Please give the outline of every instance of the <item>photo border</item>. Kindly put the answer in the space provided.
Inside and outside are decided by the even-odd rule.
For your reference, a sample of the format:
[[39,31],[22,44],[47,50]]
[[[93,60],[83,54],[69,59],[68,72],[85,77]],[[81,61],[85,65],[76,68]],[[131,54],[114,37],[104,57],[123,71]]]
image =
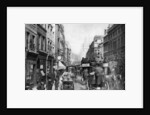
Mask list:
[[[2,33],[2,34],[5,39],[3,39],[5,43],[5,53],[4,57],[5,63],[4,67],[6,67],[4,72],[4,76],[3,77],[2,76],[3,80],[1,80],[6,82],[2,82],[4,89],[2,95],[3,93],[3,105],[4,103],[3,109],[6,109],[7,107],[7,59],[6,61],[7,57],[7,9],[8,5],[10,7],[14,6],[12,7],[21,7],[19,6],[26,7],[30,7],[28,6],[37,7],[46,7],[48,6],[53,7],[57,6],[66,7],[66,5],[64,3],[60,2],[58,6],[58,2],[48,3],[53,5],[48,5],[48,4],[43,2],[39,3],[36,4],[36,6],[32,4],[34,3],[28,2],[24,2],[26,1],[22,2],[3,3],[3,9],[2,7],[3,14],[3,18],[2,18],[4,23],[2,23],[3,27],[2,25],[3,28],[2,28],[5,32]],[[78,5],[73,3],[69,5],[67,3],[67,7],[72,7],[70,6],[77,7],[89,7],[87,6],[94,7],[107,7],[105,6],[114,7],[118,7],[122,6],[127,7],[131,6],[134,7],[143,7],[143,2],[138,3],[134,2],[130,3],[131,2],[126,3],[128,2],[125,3],[121,1],[117,6],[115,2],[111,2],[110,5],[105,5],[109,3],[106,2],[102,4],[104,5],[98,5],[98,4],[93,2],[93,4],[88,4],[84,5],[85,6],[82,5],[86,3],[79,3]],[[145,75],[144,77],[144,88],[143,86],[144,90],[143,89],[144,93],[144,108],[146,108],[146,102],[148,101],[145,101],[146,95],[147,95],[148,97],[148,93],[146,94],[146,91],[149,91],[144,89],[146,89],[146,81],[148,82],[147,78],[145,78]],[[145,20],[147,19],[148,21],[148,15],[147,16],[145,11],[144,13],[144,23],[143,21],[144,25],[143,24],[144,28],[144,33],[143,37],[147,36],[148,34],[146,36],[146,25]],[[146,43],[145,42],[145,39],[143,39],[143,43]],[[145,49],[145,45],[143,44],[144,49],[143,50]],[[81,109],[81,108],[73,108],[76,109]],[[143,74],[144,75],[145,71],[144,69]],[[144,12],[145,10],[147,8],[144,8]],[[61,109],[65,109],[67,108],[63,108]],[[82,109],[86,109],[87,108],[83,108]],[[143,62],[145,59],[144,57],[144,59]],[[144,62],[143,64],[145,65]],[[97,109],[99,108],[94,108]],[[100,2],[99,4],[101,4]],[[147,13],[148,14],[148,10]],[[58,109],[57,107],[56,109]],[[89,109],[88,107],[87,109]],[[93,109],[92,107],[91,109]],[[126,107],[125,109],[127,109]],[[135,110],[134,108],[133,110]],[[141,110],[140,108],[139,110]]]

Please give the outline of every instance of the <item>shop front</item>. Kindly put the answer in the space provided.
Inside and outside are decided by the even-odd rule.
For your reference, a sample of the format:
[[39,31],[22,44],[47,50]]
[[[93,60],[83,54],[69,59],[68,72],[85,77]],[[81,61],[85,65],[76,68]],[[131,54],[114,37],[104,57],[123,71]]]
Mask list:
[[45,56],[41,55],[38,55],[37,63],[37,67],[40,71],[40,75],[41,75],[39,79],[43,81],[44,82],[46,82],[46,68],[47,70],[46,65],[46,54]]
[[25,68],[25,73],[26,71],[25,76],[25,84],[29,86],[34,86],[36,83],[36,77],[35,73],[36,75],[37,64],[36,59],[37,61],[37,55],[35,54],[33,54],[29,52],[28,51],[26,57],[25,61],[25,65],[26,63]]

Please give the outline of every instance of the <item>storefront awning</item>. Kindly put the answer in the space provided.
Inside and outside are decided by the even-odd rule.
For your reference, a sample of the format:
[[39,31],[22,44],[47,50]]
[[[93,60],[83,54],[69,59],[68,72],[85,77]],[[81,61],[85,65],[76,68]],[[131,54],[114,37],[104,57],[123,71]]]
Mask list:
[[58,66],[58,70],[61,69],[66,69],[65,65],[60,61],[59,60]]

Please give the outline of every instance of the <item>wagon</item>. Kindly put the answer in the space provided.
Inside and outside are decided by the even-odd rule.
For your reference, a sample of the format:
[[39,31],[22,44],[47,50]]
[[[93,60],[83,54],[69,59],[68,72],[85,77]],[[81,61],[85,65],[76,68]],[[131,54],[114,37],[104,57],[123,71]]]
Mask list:
[[74,90],[74,85],[73,81],[68,81],[70,80],[66,81],[62,81],[62,90]]

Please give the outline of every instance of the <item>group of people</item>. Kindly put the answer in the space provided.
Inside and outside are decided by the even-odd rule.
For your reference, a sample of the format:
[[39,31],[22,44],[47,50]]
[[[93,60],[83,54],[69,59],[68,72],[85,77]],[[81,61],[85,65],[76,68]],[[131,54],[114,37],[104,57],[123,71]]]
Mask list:
[[82,75],[85,82],[86,80],[87,85],[88,83],[89,90],[97,89],[110,90],[117,90],[124,89],[124,85],[122,77],[122,75],[117,73],[116,67],[113,67],[111,70],[108,66],[107,71],[105,71],[105,68],[100,64],[95,65],[97,66],[90,68],[92,69],[84,69]]
[[37,68],[34,73],[34,75],[33,73],[30,80],[26,80],[25,89],[28,90],[52,90],[53,86],[54,86],[56,90],[58,89],[59,75],[60,73],[61,72],[54,69],[53,68],[53,72],[47,72],[47,73],[42,69],[41,68],[39,69]]
[[35,73],[36,79],[36,86],[35,86],[31,88],[27,88],[30,90],[34,89],[41,90],[60,90],[62,85],[62,81],[66,79],[68,80],[71,79],[74,81],[76,81],[76,77],[79,76],[81,76],[82,79],[80,80],[83,82],[80,82],[85,84],[83,85],[87,85],[88,89],[91,90],[98,88],[100,89],[104,89],[109,90],[107,89],[114,90],[124,89],[124,85],[125,85],[122,75],[117,73],[117,69],[115,67],[111,69],[108,67],[106,72],[105,69],[102,65],[98,64],[97,65],[89,69],[90,68],[84,68],[80,69],[72,70],[68,67],[65,69],[59,70],[53,69],[53,72],[48,72],[46,76],[46,74],[43,70],[39,69],[36,70],[36,75]]

